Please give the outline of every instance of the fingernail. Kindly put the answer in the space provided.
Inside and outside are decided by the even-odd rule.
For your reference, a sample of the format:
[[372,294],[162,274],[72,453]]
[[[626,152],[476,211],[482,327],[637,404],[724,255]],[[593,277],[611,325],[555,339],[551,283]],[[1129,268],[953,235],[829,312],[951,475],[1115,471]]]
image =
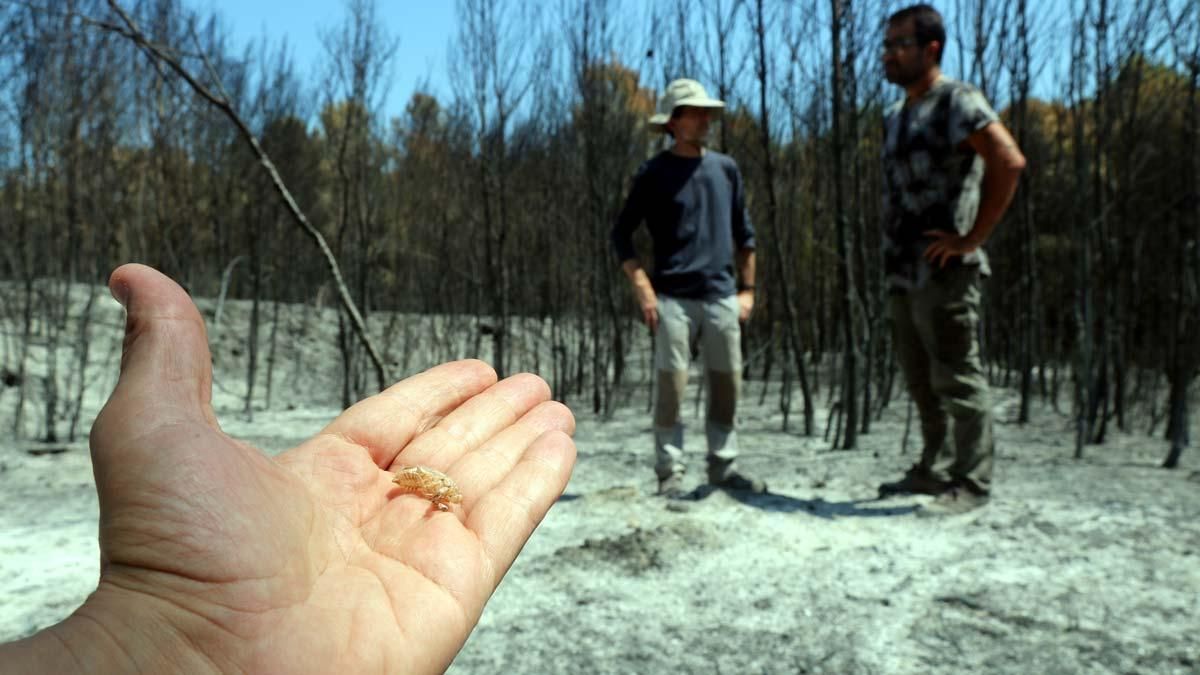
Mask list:
[[129,290],[128,285],[122,281],[117,281],[110,286],[110,291],[114,298],[124,307],[127,305]]

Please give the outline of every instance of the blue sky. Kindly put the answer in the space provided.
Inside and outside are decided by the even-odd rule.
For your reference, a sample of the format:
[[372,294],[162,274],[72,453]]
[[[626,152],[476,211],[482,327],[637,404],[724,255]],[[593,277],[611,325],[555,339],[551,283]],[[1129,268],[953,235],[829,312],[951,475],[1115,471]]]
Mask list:
[[[428,81],[430,91],[443,101],[451,97],[447,60],[449,46],[456,33],[455,1],[451,0],[377,0],[376,7],[381,24],[390,35],[400,40],[394,63],[394,77],[381,110],[384,119],[401,116],[408,100],[419,82]],[[343,23],[348,13],[345,0],[184,0],[187,5],[203,14],[217,13],[239,48],[253,40],[267,39],[271,47],[277,47],[285,37],[298,72],[310,78],[315,77],[326,57],[319,37],[320,31],[335,29]],[[638,0],[632,5],[644,9],[643,0]],[[1066,0],[1045,0],[1057,6]],[[545,6],[558,6],[548,0]],[[941,3],[953,6],[948,0]]]
[[[383,28],[399,41],[393,69],[394,76],[381,110],[384,119],[401,116],[408,100],[420,81],[428,81],[427,90],[444,100],[451,97],[447,60],[448,50],[457,30],[454,0],[376,0],[376,10]],[[311,83],[326,57],[318,35],[323,30],[334,30],[343,23],[348,13],[345,0],[184,0],[188,6],[201,12],[219,14],[238,47],[265,37],[274,49],[285,37],[298,72]],[[1034,79],[1034,94],[1042,97],[1061,95],[1065,61],[1068,55],[1069,30],[1060,18],[1071,3],[1067,0],[1044,0],[1031,5],[1031,12],[1041,21],[1050,21],[1058,25],[1043,35],[1035,49],[1043,50],[1043,69]],[[960,77],[968,76],[955,63],[955,45],[948,46],[948,73]],[[946,13],[948,30],[955,29],[952,13]],[[955,3],[943,0],[939,3],[952,12]],[[1192,0],[1168,0],[1175,7]],[[635,0],[631,5],[644,9],[644,0]],[[557,6],[555,2],[544,0],[546,7]]]
[[[434,93],[449,95],[446,60],[449,43],[456,32],[454,2],[450,0],[387,0],[376,3],[381,22],[391,36],[399,38],[399,46],[395,57],[394,78],[383,106],[384,119],[401,115],[410,95],[421,80],[429,79]],[[218,13],[239,47],[265,36],[274,48],[286,37],[297,70],[301,73],[314,73],[326,56],[319,37],[320,32],[335,29],[343,23],[348,12],[341,0],[194,0],[188,5],[204,14]]]

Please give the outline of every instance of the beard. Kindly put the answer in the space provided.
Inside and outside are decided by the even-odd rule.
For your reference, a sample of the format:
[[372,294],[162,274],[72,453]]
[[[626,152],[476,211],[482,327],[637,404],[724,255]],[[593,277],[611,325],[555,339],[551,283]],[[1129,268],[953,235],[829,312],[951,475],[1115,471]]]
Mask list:
[[924,69],[919,64],[915,64],[907,68],[898,63],[891,67],[885,66],[885,78],[891,83],[902,87],[906,87],[920,80],[924,73]]

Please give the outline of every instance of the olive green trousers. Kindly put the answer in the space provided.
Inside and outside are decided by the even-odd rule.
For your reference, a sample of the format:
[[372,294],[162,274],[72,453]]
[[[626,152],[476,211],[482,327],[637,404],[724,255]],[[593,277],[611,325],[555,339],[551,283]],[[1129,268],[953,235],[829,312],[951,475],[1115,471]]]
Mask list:
[[978,333],[981,284],[978,266],[963,266],[939,272],[922,288],[900,292],[891,296],[890,311],[896,354],[920,418],[923,448],[919,466],[938,479],[965,483],[977,493],[986,494],[990,491],[995,451],[987,380],[982,365]]

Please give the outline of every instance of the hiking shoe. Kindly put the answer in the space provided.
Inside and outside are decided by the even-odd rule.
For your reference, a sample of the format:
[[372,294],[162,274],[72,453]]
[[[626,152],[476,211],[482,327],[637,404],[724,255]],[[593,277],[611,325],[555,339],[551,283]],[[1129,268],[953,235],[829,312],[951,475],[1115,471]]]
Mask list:
[[929,471],[915,466],[907,471],[903,478],[897,481],[884,483],[879,486],[878,491],[880,497],[884,497],[901,494],[918,494],[939,495],[944,493],[953,486],[952,482],[941,480],[931,475]]
[[932,502],[921,507],[917,512],[917,516],[928,517],[945,516],[966,513],[988,504],[989,495],[977,492],[964,485],[958,484],[950,487],[937,496]]
[[710,475],[709,484],[714,487],[727,490],[747,492],[758,494],[763,494],[767,492],[767,487],[765,481],[746,476],[736,471],[728,472],[723,478],[716,479]]
[[657,495],[669,499],[677,499],[683,496],[685,493],[682,486],[682,474],[678,473],[674,473],[665,477],[659,478],[658,485]]

